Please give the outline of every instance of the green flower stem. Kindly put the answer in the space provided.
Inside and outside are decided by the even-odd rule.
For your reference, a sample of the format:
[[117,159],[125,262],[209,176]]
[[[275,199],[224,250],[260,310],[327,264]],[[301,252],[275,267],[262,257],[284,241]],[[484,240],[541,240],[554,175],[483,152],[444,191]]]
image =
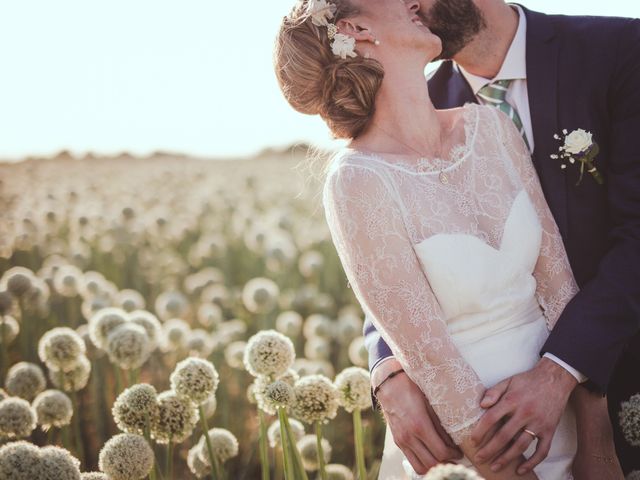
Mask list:
[[113,368],[115,373],[116,387],[116,391],[114,397],[114,399],[118,397],[118,395],[122,392],[123,388],[123,383],[122,374],[119,367],[117,365],[113,364]]
[[222,476],[220,472],[220,466],[217,460],[218,460],[214,454],[209,434],[209,430],[205,413],[205,412],[203,407],[201,403],[198,407],[204,437],[205,437],[206,444],[210,462],[212,469],[212,480],[220,479]]
[[364,454],[362,421],[361,416],[361,410],[357,407],[353,412],[354,438],[357,468],[359,480],[367,480],[367,474]]
[[[150,434],[150,421],[147,413],[146,418],[144,432],[144,436],[151,449],[154,450]],[[154,460],[151,471],[150,470],[149,476],[150,480],[156,480],[156,466],[155,451],[154,454]]]
[[73,415],[72,419],[75,439],[76,452],[81,463],[81,467],[85,465],[84,445],[82,440],[79,415],[80,415],[79,404],[77,394],[74,388],[71,393],[72,404],[73,408]]
[[264,414],[261,409],[258,408],[259,422],[259,446],[260,458],[262,469],[262,474],[261,476],[262,480],[270,480],[270,472],[268,452],[267,443],[267,429],[264,418]]
[[285,476],[285,480],[295,480],[291,455],[291,448],[287,433],[286,425],[288,421],[286,410],[283,408],[278,408],[278,415],[280,426],[280,431],[282,450]]
[[286,423],[287,438],[290,446],[293,453],[294,466],[295,476],[296,480],[308,480],[307,474],[302,462],[301,456],[296,444],[296,440],[291,429],[289,422]]
[[325,468],[324,455],[322,447],[322,427],[320,421],[316,421],[315,424],[316,435],[317,447],[318,465],[319,475],[322,480],[328,480]]
[[4,315],[0,315],[0,336],[1,334],[0,343],[0,355],[1,353],[0,362],[0,377],[1,381],[4,381],[7,367],[7,353],[8,347],[6,343],[5,333],[5,322]]
[[173,450],[172,435],[169,435],[169,441],[167,446],[166,467],[166,472],[165,479],[172,480],[173,476],[172,474],[173,466]]

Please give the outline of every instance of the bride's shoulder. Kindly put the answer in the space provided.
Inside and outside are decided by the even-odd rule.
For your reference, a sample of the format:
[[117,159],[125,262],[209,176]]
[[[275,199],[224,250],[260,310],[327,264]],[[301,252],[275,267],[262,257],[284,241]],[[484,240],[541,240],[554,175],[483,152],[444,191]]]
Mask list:
[[375,166],[374,161],[378,159],[373,154],[350,147],[343,147],[334,153],[329,162],[329,165],[327,169],[328,176],[339,172],[358,170],[374,171]]

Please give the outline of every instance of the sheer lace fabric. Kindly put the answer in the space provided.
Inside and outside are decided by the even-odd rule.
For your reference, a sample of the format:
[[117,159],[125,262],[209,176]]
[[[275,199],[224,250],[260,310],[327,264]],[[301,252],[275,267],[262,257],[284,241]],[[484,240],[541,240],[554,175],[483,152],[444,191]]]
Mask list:
[[[463,107],[464,143],[454,150],[449,160],[421,161],[413,164],[346,148],[333,158],[324,186],[323,203],[331,235],[350,284],[363,308],[410,377],[426,395],[446,429],[459,444],[484,412],[479,405],[485,386],[477,373],[460,352],[465,332],[472,337],[492,330],[486,325],[498,315],[510,320],[534,305],[544,314],[548,329],[552,328],[566,304],[577,291],[559,231],[546,203],[526,145],[508,117],[492,107],[469,104]],[[518,216],[526,216],[527,204],[532,213],[527,223],[518,224]],[[525,242],[520,242],[516,234],[521,228],[528,229]],[[480,270],[464,270],[478,261],[485,262]],[[440,168],[448,176],[447,183],[439,181]]]

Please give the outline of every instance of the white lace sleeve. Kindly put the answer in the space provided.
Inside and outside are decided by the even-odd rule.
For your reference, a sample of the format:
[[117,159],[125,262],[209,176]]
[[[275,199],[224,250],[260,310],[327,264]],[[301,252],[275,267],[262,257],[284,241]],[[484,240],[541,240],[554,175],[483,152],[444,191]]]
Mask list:
[[360,164],[341,164],[329,172],[324,186],[323,199],[326,217],[332,238],[351,286],[358,300],[411,379],[419,386],[429,400],[443,426],[456,442],[460,443],[483,413],[479,403],[485,389],[476,373],[460,354],[449,335],[437,301],[431,289],[408,235],[399,206],[386,179],[375,170]]
[[542,190],[539,179],[532,162],[531,155],[522,137],[508,116],[497,109],[491,108],[497,115],[502,142],[507,152],[507,157],[511,159],[526,190],[534,205],[542,226],[542,237],[540,254],[533,274],[537,282],[536,291],[536,297],[544,312],[549,330],[553,328],[565,307],[571,299],[579,290],[572,271],[560,232],[550,210]]

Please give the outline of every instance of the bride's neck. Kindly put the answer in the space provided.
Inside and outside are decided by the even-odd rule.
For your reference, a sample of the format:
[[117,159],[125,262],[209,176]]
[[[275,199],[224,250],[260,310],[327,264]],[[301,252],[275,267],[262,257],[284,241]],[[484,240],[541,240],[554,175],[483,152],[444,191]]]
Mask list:
[[375,112],[367,130],[351,143],[363,146],[370,150],[391,153],[406,153],[410,155],[416,154],[410,147],[426,155],[440,148],[441,126],[439,118],[429,96],[428,86],[424,74],[424,70],[420,68],[410,70],[405,67],[392,69],[385,67],[385,75],[376,98]]

